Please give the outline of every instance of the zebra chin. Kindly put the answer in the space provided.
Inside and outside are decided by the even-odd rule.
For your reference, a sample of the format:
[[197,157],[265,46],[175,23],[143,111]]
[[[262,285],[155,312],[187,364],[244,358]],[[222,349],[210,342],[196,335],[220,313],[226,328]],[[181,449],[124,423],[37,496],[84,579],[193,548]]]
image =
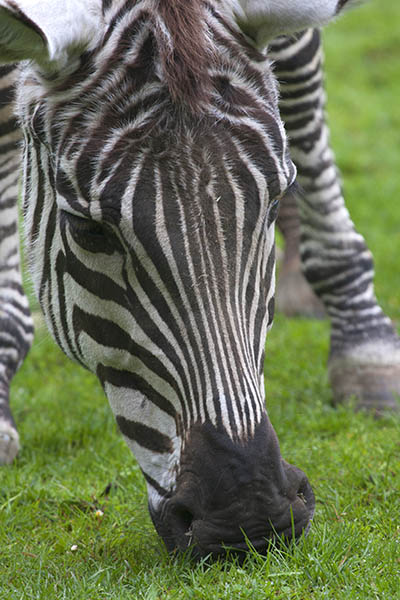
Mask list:
[[282,459],[276,435],[266,415],[257,428],[253,437],[245,443],[234,443],[225,431],[219,431],[211,424],[196,425],[192,428],[182,456],[175,491],[155,509],[150,505],[150,512],[155,526],[169,552],[181,551],[188,552],[195,559],[233,555],[244,557],[249,548],[265,555],[273,545],[284,543],[308,533],[315,509],[315,498],[307,477],[301,470]]

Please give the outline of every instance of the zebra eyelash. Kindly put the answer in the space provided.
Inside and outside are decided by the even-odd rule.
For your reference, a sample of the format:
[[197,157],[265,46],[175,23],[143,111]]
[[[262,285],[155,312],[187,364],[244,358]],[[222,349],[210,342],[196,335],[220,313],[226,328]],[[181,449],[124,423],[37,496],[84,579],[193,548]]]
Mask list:
[[115,251],[116,246],[113,242],[113,234],[111,230],[103,224],[88,218],[79,216],[61,209],[59,212],[60,225],[63,230],[68,229],[75,242],[83,249],[93,253],[102,253],[111,254]]

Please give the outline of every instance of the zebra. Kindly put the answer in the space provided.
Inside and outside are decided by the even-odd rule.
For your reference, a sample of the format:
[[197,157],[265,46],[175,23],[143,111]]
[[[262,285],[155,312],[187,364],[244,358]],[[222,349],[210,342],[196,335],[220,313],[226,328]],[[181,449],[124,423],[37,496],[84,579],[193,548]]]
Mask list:
[[[195,556],[223,554],[227,545],[245,551],[248,539],[258,551],[266,551],[270,539],[297,537],[310,528],[316,500],[304,472],[282,459],[277,438],[266,412],[263,372],[265,337],[272,324],[274,308],[274,226],[280,200],[295,181],[297,171],[290,157],[286,133],[279,113],[277,84],[269,54],[262,49],[275,37],[325,23],[353,1],[286,0],[272,3],[249,0],[120,0],[56,1],[0,0],[0,61],[11,64],[24,61],[19,71],[16,103],[23,136],[23,217],[29,266],[37,296],[52,335],[67,355],[99,376],[121,432],[138,460],[147,484],[149,509],[155,526],[169,550],[190,548]],[[275,49],[280,56],[282,98],[285,102],[285,63],[299,50],[296,78],[316,32],[308,30],[302,35],[277,39]],[[32,327],[27,306],[15,310],[26,347],[31,343]],[[301,144],[298,159],[300,176],[305,163]],[[313,262],[305,256],[306,272],[313,276]],[[333,325],[333,341],[341,330]],[[10,428],[10,413],[4,413]],[[292,128],[294,143],[297,125]]]

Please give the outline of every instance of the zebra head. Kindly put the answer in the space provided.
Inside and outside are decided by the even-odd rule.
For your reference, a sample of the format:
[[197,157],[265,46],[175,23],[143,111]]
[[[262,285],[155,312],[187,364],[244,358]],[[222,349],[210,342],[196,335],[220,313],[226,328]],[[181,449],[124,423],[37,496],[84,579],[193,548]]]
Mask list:
[[[22,65],[18,94],[18,111],[25,137],[23,195],[27,249],[36,292],[54,339],[69,356],[98,375],[122,433],[137,458],[147,482],[150,512],[156,527],[169,549],[193,547],[198,554],[221,553],[223,545],[245,549],[245,536],[261,551],[275,535],[296,536],[308,528],[314,509],[313,494],[304,473],[282,459],[277,438],[265,410],[263,371],[265,337],[273,316],[274,272],[274,224],[279,198],[293,181],[296,173],[289,158],[284,130],[278,113],[276,88],[269,61],[242,36],[235,14],[247,19],[246,12],[270,3],[187,0],[0,1],[0,59],[7,62],[32,59]],[[338,2],[299,2],[286,3],[294,9],[329,5],[333,15]]]

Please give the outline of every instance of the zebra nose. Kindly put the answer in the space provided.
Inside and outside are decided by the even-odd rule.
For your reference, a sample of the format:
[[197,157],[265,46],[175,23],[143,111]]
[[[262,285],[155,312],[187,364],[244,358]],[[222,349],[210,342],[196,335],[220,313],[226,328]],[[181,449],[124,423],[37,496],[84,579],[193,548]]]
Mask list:
[[259,428],[254,437],[246,443],[235,443],[220,431],[204,425],[192,431],[181,460],[181,469],[174,492],[155,510],[150,509],[156,528],[163,539],[169,551],[190,549],[195,556],[203,557],[209,555],[217,556],[224,555],[228,549],[241,552],[249,549],[249,544],[261,553],[266,553],[272,541],[296,538],[308,531],[314,511],[315,502],[311,487],[305,475],[301,470],[282,459],[275,433],[267,420]]
[[163,538],[168,550],[190,551],[195,558],[224,556],[228,553],[241,555],[252,548],[264,555],[273,543],[296,539],[303,533],[307,534],[314,513],[315,501],[311,487],[304,473],[282,460],[285,475],[285,488],[276,492],[266,491],[258,484],[232,490],[231,494],[225,495],[225,490],[221,489],[221,494],[205,494],[203,489],[199,488],[199,481],[192,485],[187,480],[184,487],[170,500],[161,520],[153,517],[156,527]]

